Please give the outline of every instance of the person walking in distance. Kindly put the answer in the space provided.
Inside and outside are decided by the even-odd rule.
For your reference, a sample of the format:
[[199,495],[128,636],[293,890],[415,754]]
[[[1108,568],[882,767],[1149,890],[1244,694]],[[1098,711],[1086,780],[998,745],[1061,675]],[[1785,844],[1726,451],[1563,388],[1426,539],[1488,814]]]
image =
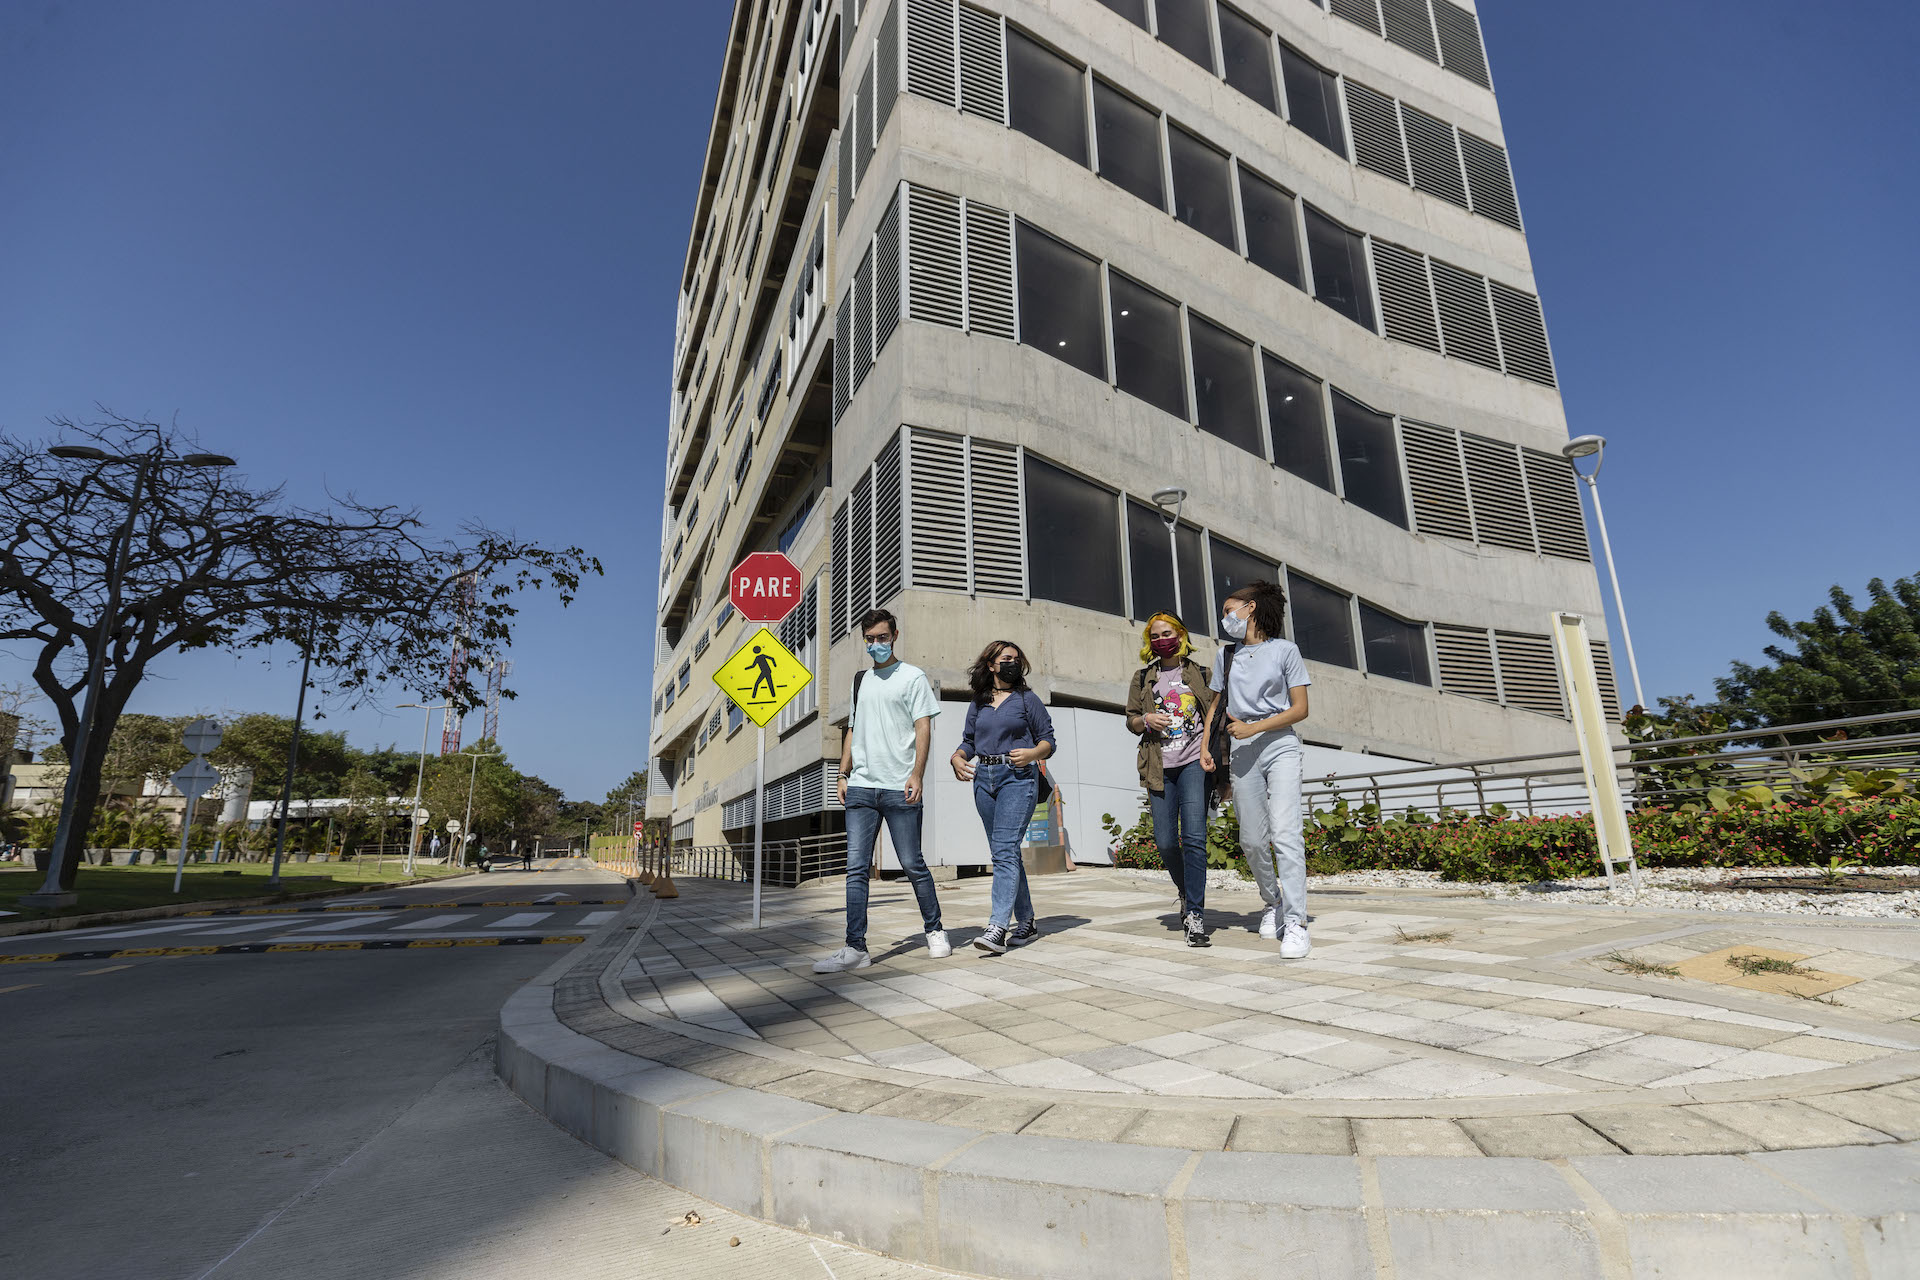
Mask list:
[[1055,736],[1048,711],[1025,682],[1032,665],[1016,643],[997,640],[986,646],[970,670],[971,699],[963,739],[949,761],[958,780],[972,782],[976,807],[986,830],[992,861],[991,913],[988,926],[972,945],[991,954],[1004,954],[1009,947],[1027,945],[1039,936],[1021,850],[1039,796],[1040,764],[1055,751]]
[[[1295,960],[1310,954],[1301,794],[1303,753],[1295,726],[1308,717],[1308,673],[1298,647],[1284,637],[1285,597],[1279,586],[1259,580],[1235,590],[1223,602],[1222,632],[1231,640],[1216,657],[1211,688],[1217,694],[1208,720],[1209,730],[1222,723],[1232,744],[1228,761],[1243,853],[1267,907],[1260,928],[1262,938],[1281,938],[1280,957]],[[1215,770],[1211,731],[1202,755],[1203,769]]]
[[1206,671],[1191,658],[1192,646],[1186,627],[1171,614],[1159,613],[1149,619],[1143,634],[1142,665],[1132,676],[1126,708],[1126,726],[1141,739],[1137,759],[1140,781],[1147,792],[1155,844],[1178,894],[1178,918],[1190,947],[1211,946],[1204,923],[1207,865],[1206,842],[1207,780],[1211,769],[1203,762],[1204,732],[1214,700]]
[[896,649],[900,629],[892,612],[875,608],[862,619],[861,631],[873,669],[855,673],[851,712],[843,738],[839,788],[847,829],[846,919],[845,946],[813,965],[813,972],[828,973],[867,967],[871,962],[866,939],[870,873],[880,822],[885,819],[895,852],[914,891],[922,917],[928,954],[936,959],[951,955],[951,946],[942,928],[937,891],[921,854],[924,775],[930,748],[932,719],[941,711],[923,670],[899,660]]

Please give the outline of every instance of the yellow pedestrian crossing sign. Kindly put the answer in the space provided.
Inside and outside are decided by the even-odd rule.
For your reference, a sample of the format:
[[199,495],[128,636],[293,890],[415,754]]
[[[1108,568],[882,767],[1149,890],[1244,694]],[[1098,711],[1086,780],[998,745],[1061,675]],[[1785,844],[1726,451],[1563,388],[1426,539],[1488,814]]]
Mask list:
[[756,725],[763,727],[814,679],[811,671],[780,642],[771,630],[763,627],[714,673],[714,681]]

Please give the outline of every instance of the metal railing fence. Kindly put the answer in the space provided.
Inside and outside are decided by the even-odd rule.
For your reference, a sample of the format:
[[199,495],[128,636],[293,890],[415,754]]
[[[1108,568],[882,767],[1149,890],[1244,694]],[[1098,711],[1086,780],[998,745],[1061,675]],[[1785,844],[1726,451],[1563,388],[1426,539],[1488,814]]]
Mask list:
[[[754,852],[751,841],[723,844],[674,846],[670,851],[655,847],[641,850],[631,859],[599,859],[600,865],[636,877],[643,871],[668,871],[674,878],[692,878],[738,883],[752,883]],[[763,841],[763,886],[793,888],[818,879],[845,874],[847,863],[846,837],[843,832],[813,837]]]

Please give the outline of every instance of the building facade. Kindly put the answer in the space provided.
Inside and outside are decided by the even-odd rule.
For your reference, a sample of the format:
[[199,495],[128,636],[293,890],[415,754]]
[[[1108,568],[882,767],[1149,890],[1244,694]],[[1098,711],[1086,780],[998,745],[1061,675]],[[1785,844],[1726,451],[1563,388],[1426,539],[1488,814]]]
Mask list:
[[[881,604],[902,618],[902,653],[958,699],[968,665],[991,638],[1019,640],[1062,733],[1056,766],[1076,858],[1103,861],[1102,814],[1129,819],[1141,801],[1121,712],[1145,616],[1177,607],[1209,657],[1222,595],[1257,577],[1282,583],[1314,683],[1309,772],[1357,766],[1359,753],[1433,762],[1567,748],[1572,737],[1545,621],[1554,609],[1581,613],[1602,637],[1603,615],[1556,377],[1476,14],[1448,0],[957,0],[739,0],[733,22],[680,297],[664,508],[649,811],[694,844],[736,840],[751,827],[755,737],[712,684],[710,671],[752,632],[726,605],[726,571],[748,552],[781,548],[804,570],[808,599],[780,631],[821,678],[768,729],[768,834],[798,837],[838,829],[832,787],[864,611]],[[965,711],[953,700],[936,724],[933,805],[967,819],[933,823],[935,861],[985,858],[970,802],[944,769]]]

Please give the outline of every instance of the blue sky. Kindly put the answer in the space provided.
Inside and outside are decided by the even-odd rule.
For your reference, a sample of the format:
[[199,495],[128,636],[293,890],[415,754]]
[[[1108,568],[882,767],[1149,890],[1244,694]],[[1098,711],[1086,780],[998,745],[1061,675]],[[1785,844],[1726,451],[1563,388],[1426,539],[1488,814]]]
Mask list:
[[[6,0],[0,27],[0,429],[37,435],[50,415],[86,416],[96,401],[131,415],[173,416],[261,484],[286,480],[292,497],[318,501],[325,486],[417,506],[443,528],[470,517],[601,556],[608,569],[566,612],[539,598],[525,612],[501,738],[517,764],[590,799],[644,763],[661,461],[674,301],[730,5],[600,0],[166,0]],[[1648,693],[1708,692],[1731,658],[1759,655],[1769,608],[1804,616],[1829,585],[1920,572],[1913,487],[1920,457],[1896,371],[1914,366],[1920,135],[1911,70],[1920,52],[1920,17],[1898,0],[1857,0],[1843,21],[1803,0],[1561,5],[1486,0],[1479,6],[1573,430],[1611,438],[1603,488]],[[162,714],[290,708],[295,676],[286,667],[200,654],[163,662],[133,708]],[[331,721],[365,744],[418,741],[419,713],[357,713]],[[22,665],[0,656],[0,683],[22,678]]]

